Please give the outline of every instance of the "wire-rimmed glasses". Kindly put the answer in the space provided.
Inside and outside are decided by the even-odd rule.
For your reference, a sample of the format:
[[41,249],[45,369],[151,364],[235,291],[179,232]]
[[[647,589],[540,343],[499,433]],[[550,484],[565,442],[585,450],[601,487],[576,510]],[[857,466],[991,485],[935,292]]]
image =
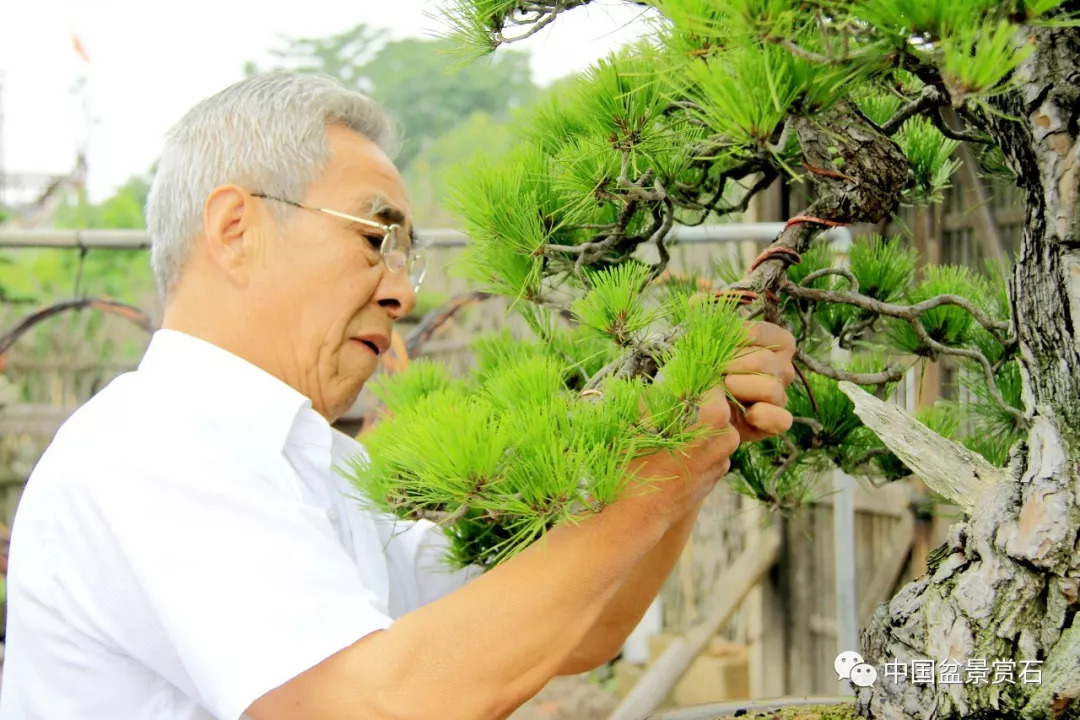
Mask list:
[[326,208],[318,207],[287,199],[268,195],[260,192],[251,192],[252,196],[284,203],[299,208],[323,213],[346,220],[382,230],[384,234],[379,250],[382,262],[392,272],[397,273],[407,270],[414,292],[418,291],[426,272],[426,254],[422,248],[404,246],[400,239],[400,226],[396,223],[389,225]]

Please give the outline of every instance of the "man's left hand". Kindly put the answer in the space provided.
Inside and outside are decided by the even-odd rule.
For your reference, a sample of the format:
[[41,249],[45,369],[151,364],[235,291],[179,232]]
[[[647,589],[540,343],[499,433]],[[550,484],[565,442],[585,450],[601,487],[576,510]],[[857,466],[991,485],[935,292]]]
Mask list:
[[749,345],[743,349],[726,374],[725,383],[727,390],[734,399],[732,403],[732,424],[739,433],[741,442],[752,442],[786,432],[792,424],[792,416],[785,408],[787,401],[787,388],[795,377],[793,361],[796,345],[794,335],[773,323],[758,322],[747,326]]

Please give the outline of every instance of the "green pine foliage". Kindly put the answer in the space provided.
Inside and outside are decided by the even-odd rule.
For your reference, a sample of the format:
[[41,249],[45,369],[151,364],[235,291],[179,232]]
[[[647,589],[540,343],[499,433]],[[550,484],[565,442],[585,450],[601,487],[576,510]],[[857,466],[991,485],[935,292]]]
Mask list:
[[917,253],[912,249],[904,247],[899,237],[887,240],[876,234],[869,234],[857,240],[850,249],[850,269],[858,282],[860,293],[884,302],[892,302],[898,299],[912,282],[917,261]]
[[[367,439],[369,453],[351,475],[373,506],[402,517],[435,519],[451,534],[454,562],[489,567],[510,557],[555,525],[577,521],[615,501],[626,486],[630,459],[643,453],[679,449],[701,437],[696,410],[746,346],[745,311],[703,289],[721,289],[746,275],[746,268],[723,265],[678,269],[688,280],[667,274],[672,227],[727,220],[747,210],[742,198],[778,177],[812,186],[807,206],[790,208],[790,215],[821,213],[834,222],[874,215],[857,207],[862,168],[850,149],[873,138],[913,181],[892,197],[920,207],[940,202],[958,167],[958,141],[943,132],[941,111],[953,108],[952,126],[993,112],[986,101],[1014,87],[1020,65],[1031,51],[1021,26],[1048,21],[1062,0],[650,0],[659,17],[654,34],[597,63],[514,120],[515,149],[465,166],[454,180],[454,207],[471,241],[457,268],[474,286],[509,298],[533,337],[503,332],[474,342],[475,367],[461,379],[422,363],[377,387],[392,412]],[[748,310],[778,314],[800,342],[802,377],[789,388],[789,408],[798,419],[787,435],[741,446],[732,459],[731,487],[780,511],[793,511],[819,494],[818,479],[836,467],[880,481],[902,480],[910,472],[857,417],[834,376],[847,377],[888,400],[905,370],[946,357],[960,369],[959,398],[919,414],[928,427],[1002,464],[1024,431],[1022,383],[1016,343],[1005,329],[1012,314],[1002,271],[930,265],[916,274],[917,256],[902,238],[862,234],[844,251],[819,241],[789,268],[775,308],[758,298]],[[587,3],[450,0],[445,7],[451,31],[468,53],[483,54],[526,34],[559,24],[559,15]],[[903,309],[945,294],[963,297],[988,316],[987,328],[965,307],[942,303],[906,321]],[[984,169],[1007,173],[999,148],[971,146]],[[828,302],[799,295],[798,287],[831,291]],[[892,305],[882,315],[867,306],[874,302]]]
[[949,180],[959,166],[959,161],[951,158],[960,142],[946,138],[926,117],[917,116],[908,120],[897,135],[896,139],[910,161],[915,177],[915,182],[908,192],[909,199],[916,201],[940,202],[943,190],[949,186]]
[[[986,305],[986,282],[967,267],[942,265],[926,267],[926,277],[906,294],[905,299],[913,305],[944,294],[958,295],[972,301],[977,305]],[[957,347],[963,345],[970,336],[975,320],[972,315],[965,309],[957,305],[944,304],[920,314],[919,321],[929,338],[945,346]],[[917,330],[905,320],[889,319],[888,324],[888,334],[893,345],[902,351],[914,354],[926,354],[931,352],[925,348]]]
[[763,504],[767,507],[783,513],[793,513],[821,494],[818,488],[820,477],[829,470],[829,463],[821,454],[802,453],[789,462],[780,443],[771,439],[758,444],[741,446],[731,457],[731,472],[726,479],[732,489]]
[[[732,303],[707,301],[687,294],[657,293],[651,310],[642,310],[642,292],[651,281],[647,266],[628,264],[595,274],[593,288],[574,308],[583,322],[569,327],[543,311],[526,310],[530,326],[541,339],[526,342],[504,331],[474,341],[475,368],[467,377],[453,380],[443,366],[419,361],[402,374],[383,377],[375,390],[391,412],[364,438],[368,455],[354,460],[348,474],[372,508],[407,519],[429,518],[445,525],[452,542],[452,561],[460,565],[492,566],[514,555],[556,524],[578,521],[617,500],[630,478],[628,463],[643,453],[683,447],[703,436],[696,424],[697,411],[709,391],[723,382],[724,372],[745,346],[746,336],[740,316]],[[660,368],[655,382],[609,375],[597,385],[598,394],[583,393],[583,381],[617,358],[630,337],[642,343],[676,329],[680,330],[671,343],[658,342],[655,359]]]
[[642,340],[641,334],[656,320],[657,312],[637,300],[650,279],[650,267],[639,263],[629,263],[596,272],[590,279],[591,291],[576,301],[572,307],[573,313],[583,325],[610,336],[619,345],[631,345]]

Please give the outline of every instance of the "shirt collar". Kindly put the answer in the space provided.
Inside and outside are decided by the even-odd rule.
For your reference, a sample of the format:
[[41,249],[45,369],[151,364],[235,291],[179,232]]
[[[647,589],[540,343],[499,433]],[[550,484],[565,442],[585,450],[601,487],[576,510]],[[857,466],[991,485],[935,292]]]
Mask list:
[[196,403],[197,408],[230,430],[246,431],[262,442],[281,448],[290,443],[318,446],[330,452],[332,431],[328,422],[312,408],[310,399],[276,377],[240,357],[209,342],[175,330],[162,329],[155,332],[137,371],[152,378],[158,378],[184,401]]

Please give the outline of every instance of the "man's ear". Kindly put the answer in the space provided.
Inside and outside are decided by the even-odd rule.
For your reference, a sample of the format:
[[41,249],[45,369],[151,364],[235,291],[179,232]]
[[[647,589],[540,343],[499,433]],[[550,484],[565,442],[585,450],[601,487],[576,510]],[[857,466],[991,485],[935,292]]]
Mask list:
[[265,210],[251,194],[234,184],[216,187],[208,196],[204,205],[203,239],[209,260],[232,282],[245,286],[249,280],[252,264],[259,251],[257,246],[262,240],[262,233],[258,231],[266,224]]

